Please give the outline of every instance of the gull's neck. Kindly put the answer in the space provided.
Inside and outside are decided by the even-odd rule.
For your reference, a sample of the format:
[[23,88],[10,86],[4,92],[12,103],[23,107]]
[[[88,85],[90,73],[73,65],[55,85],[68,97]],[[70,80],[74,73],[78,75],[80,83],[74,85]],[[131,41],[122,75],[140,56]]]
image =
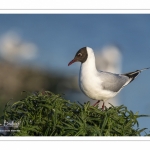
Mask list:
[[95,61],[95,56],[93,50],[91,48],[87,47],[87,51],[88,55],[87,60],[83,63],[81,64],[80,71],[81,74],[85,73],[86,74],[92,74],[97,73],[97,71]]

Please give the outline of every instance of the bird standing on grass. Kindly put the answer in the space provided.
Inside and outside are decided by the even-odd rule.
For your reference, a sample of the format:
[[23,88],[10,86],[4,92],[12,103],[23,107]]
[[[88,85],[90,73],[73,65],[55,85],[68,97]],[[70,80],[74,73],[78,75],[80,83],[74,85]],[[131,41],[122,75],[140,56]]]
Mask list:
[[79,75],[79,85],[81,90],[85,95],[94,100],[99,100],[92,106],[94,106],[98,105],[100,101],[103,101],[102,109],[104,109],[105,104],[104,106],[105,101],[111,98],[112,98],[120,92],[123,87],[124,87],[134,80],[138,74],[142,71],[150,68],[145,68],[140,70],[136,70],[136,71],[123,74],[115,74],[110,72],[98,71],[97,72],[95,61],[95,56],[93,50],[89,47],[84,47],[80,49],[79,49],[74,58],[68,65],[68,66],[75,62],[81,62],[80,70]]

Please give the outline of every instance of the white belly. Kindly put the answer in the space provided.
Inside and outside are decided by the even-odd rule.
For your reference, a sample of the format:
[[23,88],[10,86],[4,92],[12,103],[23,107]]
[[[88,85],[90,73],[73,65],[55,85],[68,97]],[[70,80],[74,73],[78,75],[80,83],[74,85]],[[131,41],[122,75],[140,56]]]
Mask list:
[[89,75],[88,77],[84,76],[85,77],[81,76],[80,75],[79,84],[80,88],[83,93],[90,98],[94,100],[102,100],[104,101],[109,99],[113,97],[118,93],[116,92],[115,92],[104,90],[103,89],[101,85],[102,81],[101,82],[99,78],[89,78]]

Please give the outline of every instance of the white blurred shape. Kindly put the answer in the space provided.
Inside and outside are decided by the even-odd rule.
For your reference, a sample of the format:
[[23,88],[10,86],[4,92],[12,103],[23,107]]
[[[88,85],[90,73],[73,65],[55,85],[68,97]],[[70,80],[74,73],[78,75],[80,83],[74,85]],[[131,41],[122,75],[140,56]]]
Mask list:
[[100,51],[96,53],[96,59],[97,69],[100,70],[116,73],[121,73],[122,59],[122,55],[120,50],[117,46],[113,45],[111,46],[106,46]]
[[[114,45],[109,45],[111,46],[106,46],[100,51],[96,53],[95,53],[97,69],[100,70],[110,72],[117,73],[121,73],[122,63],[122,55],[120,50],[118,46]],[[118,96],[117,96],[111,99],[106,101],[105,104],[106,107],[110,107],[110,104],[107,103],[110,103],[115,106],[120,105]],[[102,101],[99,105],[100,108],[102,105]]]
[[23,41],[19,35],[15,32],[14,31],[10,31],[5,34],[1,36],[0,41],[0,53],[2,58],[10,62],[16,62],[24,60],[29,60],[34,59],[37,55],[37,48],[35,44]]

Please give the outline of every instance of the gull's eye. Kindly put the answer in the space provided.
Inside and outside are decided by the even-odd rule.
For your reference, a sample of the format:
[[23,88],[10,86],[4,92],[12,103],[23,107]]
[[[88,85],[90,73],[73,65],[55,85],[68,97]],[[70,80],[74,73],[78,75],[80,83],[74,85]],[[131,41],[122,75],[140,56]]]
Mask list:
[[78,53],[78,57],[79,55],[81,58],[82,54],[83,53]]

